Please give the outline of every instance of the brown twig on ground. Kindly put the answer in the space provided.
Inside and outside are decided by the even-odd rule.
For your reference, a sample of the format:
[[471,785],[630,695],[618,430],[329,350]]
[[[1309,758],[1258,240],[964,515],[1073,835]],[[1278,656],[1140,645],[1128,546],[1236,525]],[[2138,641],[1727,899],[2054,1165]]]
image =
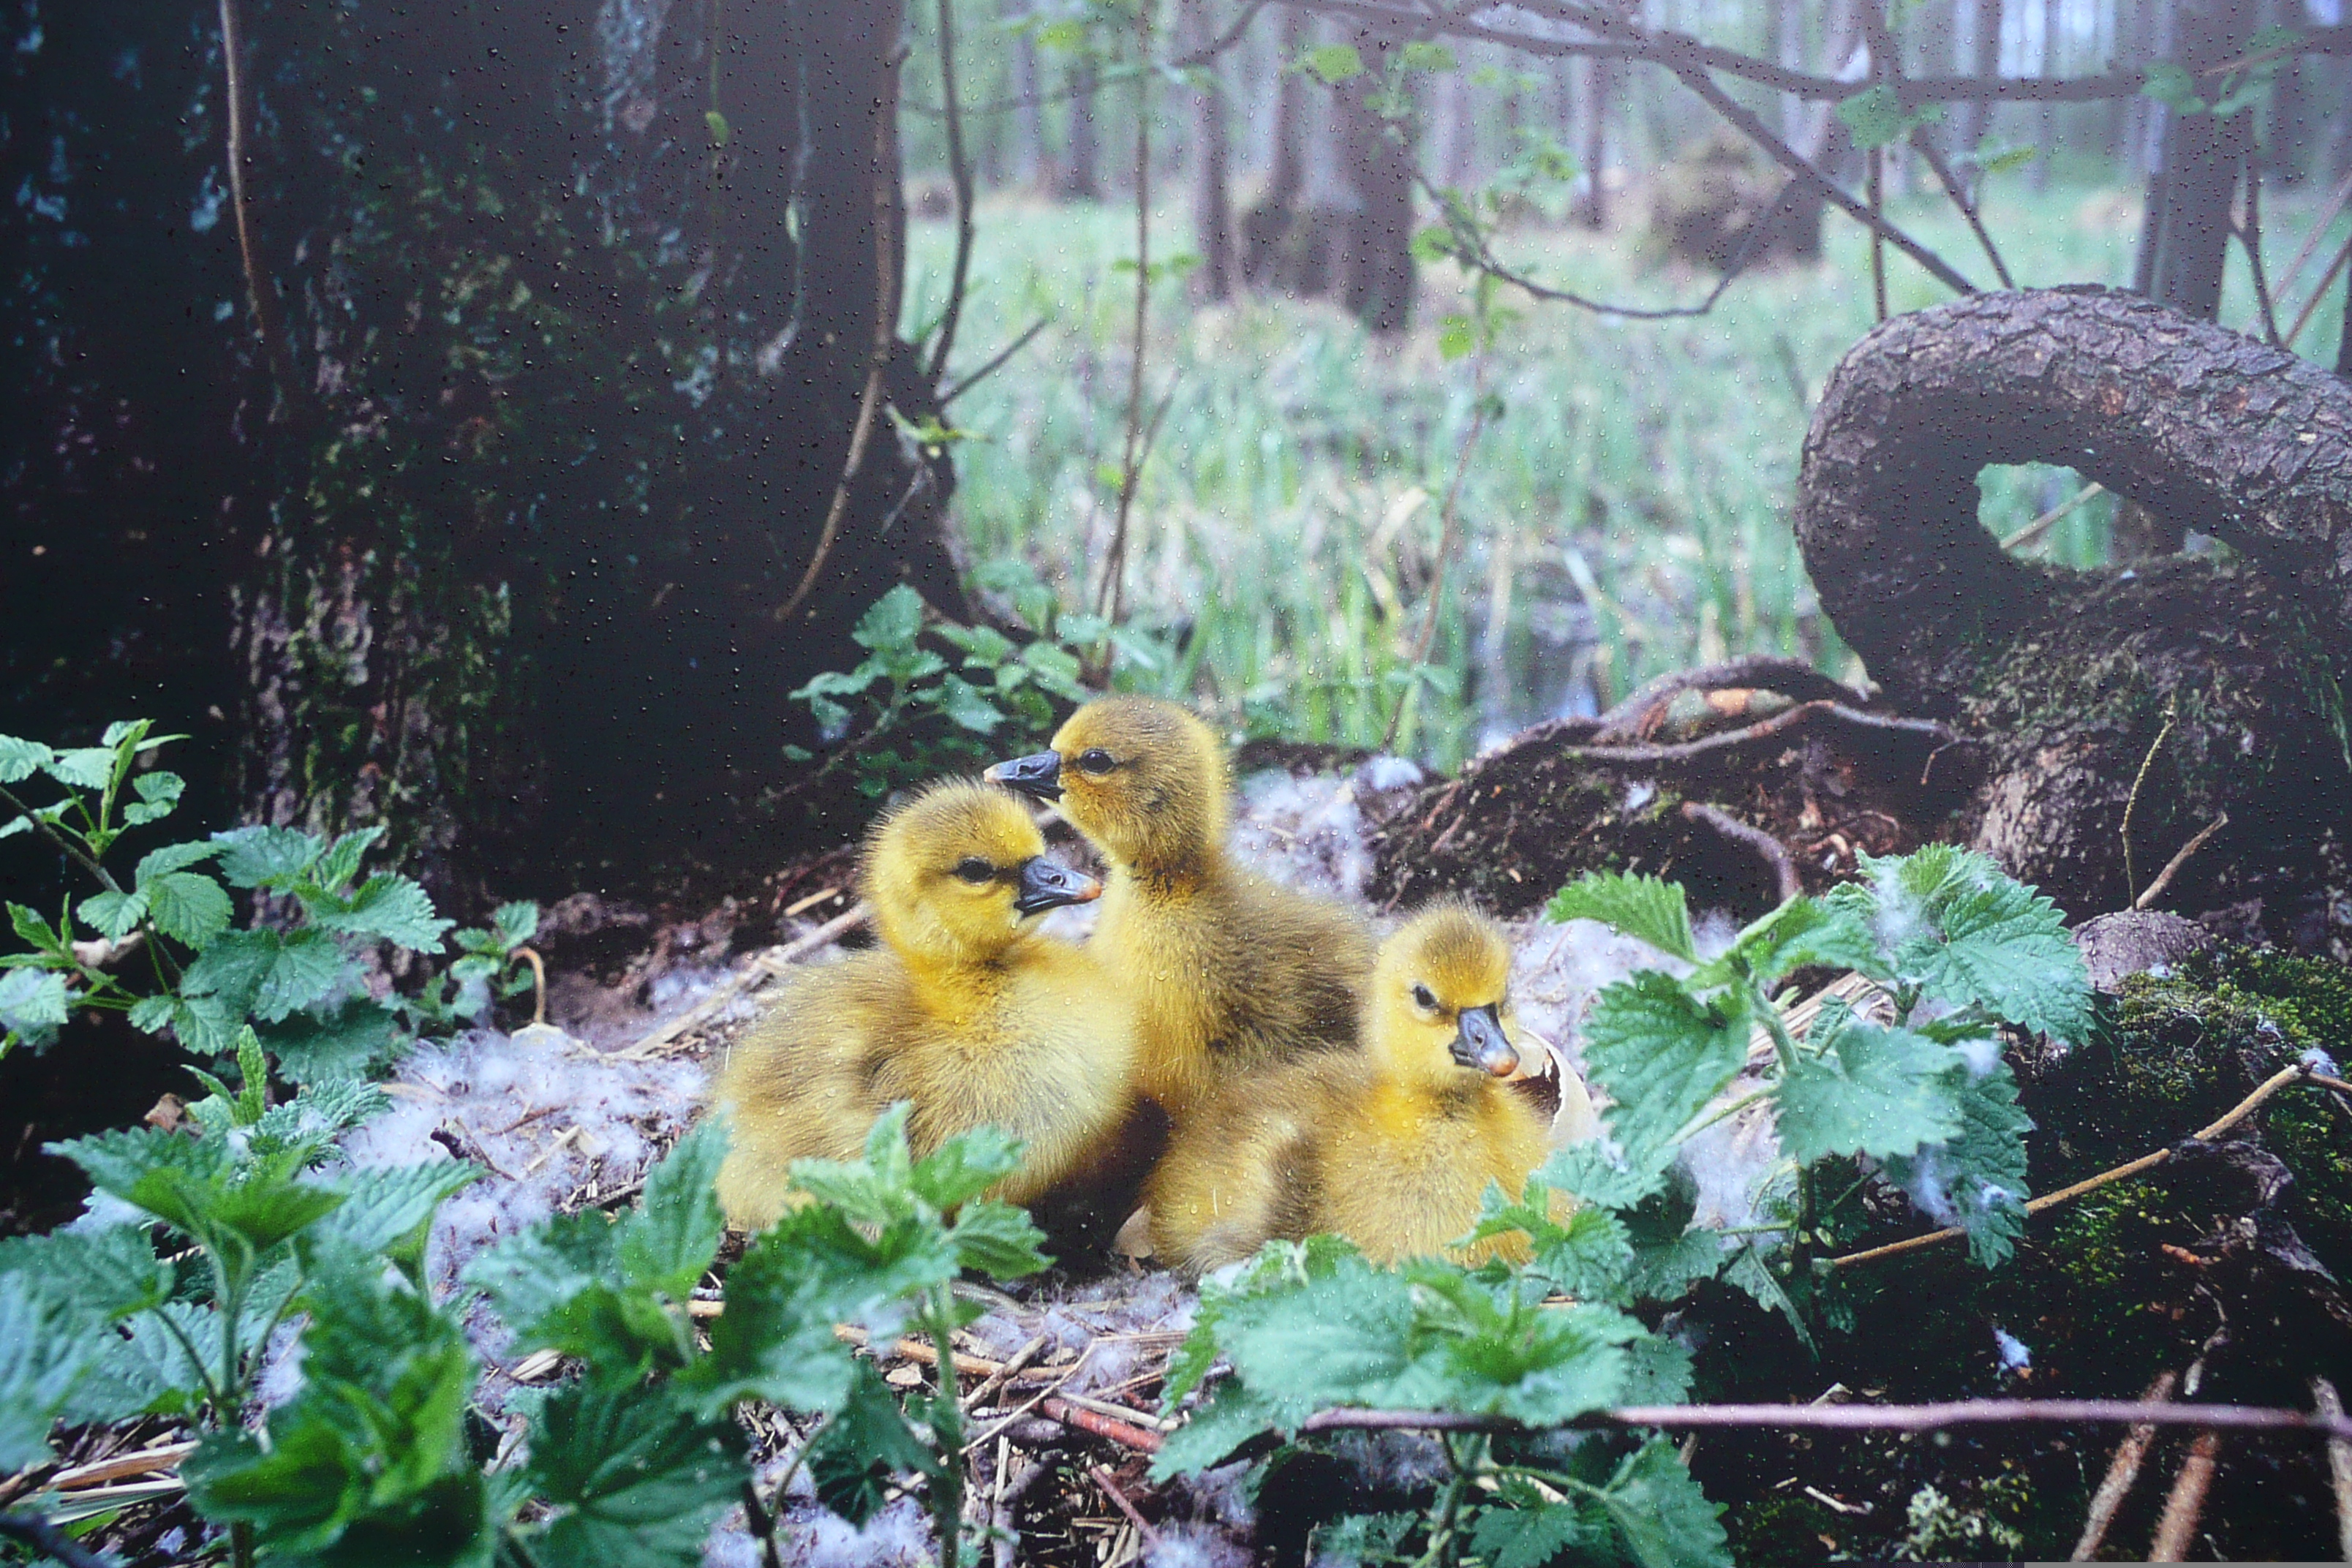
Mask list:
[[1732,750],[1769,739],[1822,718],[1854,727],[1915,735],[1950,744],[1966,740],[1940,721],[1868,713],[1832,700],[1816,700],[1798,704],[1748,726],[1685,742],[1615,745],[1572,745],[1560,748],[1559,754],[1570,760],[1613,765],[1679,762]]
[[173,1471],[198,1446],[192,1441],[164,1444],[58,1470],[46,1483],[53,1490],[73,1490],[94,1487],[136,1476]]
[[[1617,1406],[1561,1425],[1571,1426],[1629,1426],[1679,1430],[1736,1429],[1925,1433],[1966,1426],[2016,1425],[2140,1425],[2233,1431],[2298,1433],[2352,1440],[2352,1417],[2330,1417],[2289,1408],[2221,1405],[2190,1406],[2128,1401],[1985,1399],[1906,1405],[1795,1405],[1756,1404]],[[1321,1412],[1302,1422],[1301,1432],[1403,1430],[1484,1432],[1525,1430],[1525,1425],[1509,1416],[1437,1411],[1341,1409]]]
[[[2027,1215],[2034,1215],[2089,1192],[2137,1174],[2168,1161],[2174,1152],[2169,1146],[2032,1200],[2024,1205]],[[2280,1069],[2220,1119],[2182,1142],[2207,1142],[2242,1121],[2278,1089],[2299,1079],[2315,1080],[2315,1075],[2303,1064],[2297,1063]],[[1946,1228],[1826,1260],[1830,1268],[1841,1268],[1906,1253],[1965,1235],[1958,1226]]]
[[1678,810],[1685,820],[1703,825],[1729,840],[1749,849],[1764,859],[1774,875],[1780,901],[1784,903],[1803,892],[1801,877],[1784,845],[1774,836],[1742,821],[1714,806],[1696,802],[1685,802]]
[[1046,1416],[1066,1426],[1113,1441],[1140,1453],[1156,1454],[1163,1444],[1161,1436],[1055,1396],[1044,1397],[1040,1408]]
[[[2327,1448],[2339,1542],[2339,1558],[2352,1563],[2352,1441],[2331,1437]],[[2341,1420],[2346,1413],[2335,1385],[2326,1377],[2314,1376],[2311,1382],[2315,1408],[2324,1416]]]
[[2176,853],[2147,888],[2134,901],[2132,907],[2136,910],[2148,910],[2168,889],[2177,875],[2193,856],[2230,822],[2226,811],[2219,815],[2214,821],[2195,835]]
[[534,949],[527,945],[516,948],[514,955],[524,960],[532,972],[534,986],[534,1005],[532,1021],[533,1025],[545,1025],[546,1019],[547,979],[544,958]]
[[[2115,1515],[2136,1481],[2156,1434],[2156,1426],[2144,1423],[2132,1426],[2117,1447],[2105,1475],[2089,1504],[2084,1527],[2069,1561],[2093,1561],[2103,1544]],[[2178,1375],[2168,1370],[2155,1379],[2143,1395],[2143,1403],[2168,1403]]]
[[641,1060],[658,1053],[676,1040],[709,1021],[740,996],[761,988],[792,964],[831,943],[871,917],[871,907],[863,901],[787,944],[769,950],[723,981],[692,1008],[652,1031],[621,1051],[610,1053],[606,1059]]
[[1131,1500],[1118,1486],[1108,1469],[1101,1465],[1089,1466],[1089,1475],[1110,1500],[1129,1521],[1146,1542],[1156,1544],[1159,1539],[1158,1530],[1145,1521]]
[[1019,1536],[1014,1523],[1018,1501],[1053,1468],[1045,1460],[1032,1458],[1008,1482],[1001,1460],[1008,1458],[1000,1447],[1001,1459],[992,1507],[992,1524],[996,1536],[993,1556],[997,1568],[1014,1568],[1019,1553]]
[[967,1414],[980,1405],[1032,1362],[1048,1343],[1047,1336],[1042,1334],[1033,1338],[1024,1345],[1007,1361],[986,1375],[983,1381],[964,1399],[964,1408]]
[[2175,1563],[2186,1561],[2216,1468],[2221,1438],[2218,1431],[2199,1431],[2186,1455],[2165,1503],[2150,1549],[2149,1563]]
[[[2176,725],[2178,717],[2177,694],[2168,698],[2163,712],[2163,722],[2150,744],[2136,774],[2126,801],[2119,830],[2125,863],[2126,898],[2134,897],[2137,883],[2131,835],[2132,823],[2140,793],[2158,754]],[[2141,907],[2135,901],[2131,907]]]

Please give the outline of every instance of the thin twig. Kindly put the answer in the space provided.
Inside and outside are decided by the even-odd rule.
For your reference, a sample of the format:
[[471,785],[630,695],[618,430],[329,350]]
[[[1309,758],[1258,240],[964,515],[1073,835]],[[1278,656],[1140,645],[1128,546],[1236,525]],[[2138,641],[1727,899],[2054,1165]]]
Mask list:
[[2000,541],[2002,550],[2016,549],[2035,542],[2054,524],[2081,506],[2105,491],[2105,486],[2094,481],[2085,486],[2070,498]]
[[2346,242],[2338,249],[2300,311],[2294,324],[2285,335],[2285,345],[2291,351],[2304,329],[2326,297],[2337,274],[2352,258],[2352,236],[2347,236]]
[[[2144,1423],[2132,1426],[2116,1449],[2108,1468],[2087,1510],[2084,1524],[2069,1561],[2095,1561],[2116,1513],[2136,1481],[2157,1432],[2155,1426]],[[2158,1374],[2143,1395],[2143,1403],[2168,1403],[2178,1375],[2168,1370]]]
[[1952,202],[1967,221],[1991,264],[2004,289],[2014,289],[2017,286],[1983,221],[1977,203],[1969,198],[1964,186],[1922,128],[1913,127],[1910,145],[1924,157]]
[[1043,1351],[1048,1342],[1048,1336],[1041,1334],[1033,1338],[1017,1351],[1008,1361],[987,1374],[984,1380],[965,1397],[963,1404],[967,1413],[980,1406]]
[[[1416,668],[1424,664],[1433,645],[1447,572],[1455,543],[1459,500],[1474,452],[1488,419],[1490,405],[1486,391],[1487,351],[1482,343],[1474,374],[1474,415],[1457,450],[1455,468],[1448,487],[1441,516],[1441,534],[1423,624],[1412,650],[1411,664]],[[1386,753],[1393,746],[1406,706],[1416,686],[1410,682],[1400,692],[1378,749]]]
[[1816,700],[1801,703],[1742,728],[1685,742],[1615,745],[1578,745],[1560,747],[1557,754],[1570,760],[1612,765],[1682,762],[1735,749],[1771,738],[1822,717],[1860,728],[1916,736],[1949,744],[1965,740],[1937,721],[1872,714],[1830,700]]
[[158,1446],[57,1471],[46,1483],[50,1489],[69,1490],[97,1486],[137,1476],[173,1470],[198,1446],[194,1442],[180,1442]]
[[1889,315],[1884,237],[1879,222],[1883,216],[1883,179],[1884,148],[1872,146],[1866,153],[1865,174],[1867,199],[1872,219],[1870,255],[1874,321],[1883,323]]
[[964,144],[955,60],[952,0],[939,0],[939,60],[942,84],[946,144],[956,203],[957,232],[949,297],[929,366],[928,380],[935,385],[943,374],[956,337],[963,307],[975,232],[973,176]]
[[[1984,1399],[1906,1405],[1748,1404],[1616,1406],[1560,1425],[1570,1426],[1628,1426],[1678,1430],[1738,1429],[1923,1433],[1967,1426],[2023,1425],[2143,1425],[2233,1431],[2298,1433],[2352,1440],[2352,1418],[2323,1415],[2290,1408],[2221,1405],[2189,1405],[2124,1401]],[[1422,1410],[1336,1409],[1308,1416],[1298,1430],[1310,1433],[1348,1430],[1517,1431],[1528,1428],[1510,1416]]]
[[[2126,878],[2126,893],[2127,899],[2133,899],[2137,887],[2131,835],[2132,823],[2140,792],[2158,755],[2175,726],[2178,714],[2177,694],[2168,694],[2163,712],[2163,722],[2142,761],[2129,791],[2122,816],[2120,830]],[[2139,907],[2135,900],[2132,907]]]
[[253,226],[246,169],[247,159],[247,123],[251,110],[244,75],[242,26],[236,0],[218,0],[225,75],[225,135],[230,201],[253,325],[273,380],[290,410],[306,410],[309,402],[296,377],[275,293],[263,271]]
[[[966,107],[961,113],[973,119],[1048,105],[1101,90],[1132,74],[1168,76],[1207,65],[1239,41],[1250,23],[1271,0],[1248,0],[1231,25],[1214,39],[1198,48],[1161,62],[1144,61],[1132,68],[1120,68],[1103,72],[1089,86],[1063,88]],[[944,118],[944,107],[907,100],[902,107],[908,112],[927,118]]]
[[[2352,1441],[2332,1437],[2328,1442],[2327,1448],[2337,1526],[2340,1560],[2352,1562]],[[2335,1385],[2326,1377],[2314,1376],[2311,1384],[2316,1410],[2324,1416],[2341,1420],[2346,1413]]]
[[712,1018],[740,995],[761,987],[792,963],[828,945],[871,917],[871,906],[862,901],[789,943],[769,951],[719,984],[696,1005],[624,1048],[604,1058],[609,1060],[641,1060]]
[[1779,900],[1783,903],[1803,893],[1801,879],[1783,843],[1773,835],[1743,822],[1718,808],[1697,802],[1685,802],[1680,808],[1680,815],[1686,820],[1706,826],[1723,837],[1751,850],[1763,858],[1774,875]]
[[[1137,258],[1129,383],[1119,489],[1111,540],[1096,612],[1115,626],[1123,616],[1125,569],[1133,503],[1140,470],[1148,318],[1150,295],[1150,96],[1151,76],[1147,72],[1138,78],[1135,174]],[[1150,58],[1152,9],[1149,4],[1138,7],[1139,58]]]
[[1129,1521],[1147,1542],[1156,1545],[1159,1540],[1159,1531],[1144,1520],[1133,1503],[1117,1484],[1109,1470],[1102,1465],[1089,1466],[1089,1475],[1110,1500]]
[[1116,1442],[1137,1452],[1157,1454],[1164,1442],[1160,1435],[1080,1406],[1060,1397],[1044,1397],[1040,1407],[1043,1415],[1066,1426]]
[[[814,551],[799,582],[772,618],[779,622],[789,620],[811,594],[839,538],[854,483],[861,470],[883,399],[884,382],[895,338],[898,279],[897,272],[895,182],[877,181],[873,204],[876,295],[868,367],[848,448]],[[876,116],[876,166],[884,167],[892,121],[887,113]],[[899,66],[895,54],[883,68],[894,74]]]
[[533,973],[534,992],[533,1025],[543,1025],[546,1020],[547,984],[545,963],[542,957],[535,949],[526,945],[515,949],[514,956],[522,958],[528,964]]
[[937,401],[941,409],[1006,363],[1050,324],[1051,317],[1038,319],[996,354],[939,395]]
[[2176,1563],[2184,1561],[2199,1523],[2217,1464],[2221,1435],[2210,1429],[2197,1434],[2182,1462],[2162,1511],[2149,1553],[2150,1563]]
[[[2028,1202],[2024,1206],[2027,1215],[2036,1214],[2098,1188],[2128,1178],[2167,1162],[2174,1152],[2168,1146]],[[2189,1136],[2184,1142],[2208,1142],[2248,1117],[2278,1089],[2300,1079],[2317,1080],[2309,1068],[2299,1063],[2280,1069],[2221,1118]],[[1947,1228],[1826,1260],[1831,1268],[1842,1268],[1916,1250],[1965,1235],[1958,1227]]]
[[2194,855],[2229,823],[2230,819],[2226,811],[2219,815],[2215,820],[2195,835],[2171,858],[2145,890],[2134,901],[2132,908],[2137,910],[2148,910],[2168,888],[2176,876]]
[[2282,297],[2295,285],[2307,263],[2326,237],[2337,214],[2352,200],[2352,173],[2347,173],[2319,210],[2290,264],[2276,282]]
[[2285,344],[2279,329],[2262,251],[2262,233],[2260,203],[2261,163],[2251,144],[2243,153],[2245,200],[2245,220],[2242,226],[2233,223],[2231,226],[2248,259],[2252,282],[2269,345],[2284,350]]

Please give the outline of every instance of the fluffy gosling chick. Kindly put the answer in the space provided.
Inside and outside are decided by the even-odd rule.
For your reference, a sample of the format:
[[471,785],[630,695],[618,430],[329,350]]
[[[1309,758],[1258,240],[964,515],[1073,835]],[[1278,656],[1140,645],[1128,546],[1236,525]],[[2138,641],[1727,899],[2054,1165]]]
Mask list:
[[856,1159],[877,1115],[896,1101],[911,1101],[908,1139],[919,1159],[954,1135],[990,1122],[1024,1141],[1024,1163],[992,1195],[1027,1204],[1083,1166],[1118,1130],[1131,1104],[1132,1010],[1125,994],[1084,950],[1036,934],[1032,919],[1048,909],[1097,898],[1101,883],[1041,858],[1045,841],[1024,809],[1002,791],[959,781],[932,786],[870,834],[861,881],[882,941],[878,947],[803,974],[732,1051],[713,1097],[731,1121],[732,1146],[716,1184],[730,1219],[752,1229],[768,1226],[799,1200],[789,1189],[789,1164],[797,1158]]
[[1519,1066],[1506,992],[1511,955],[1498,926],[1464,906],[1444,902],[1419,914],[1383,942],[1364,1005],[1363,1055],[1318,1057],[1231,1084],[1178,1131],[1145,1191],[1156,1255],[1193,1274],[1251,1257],[1265,1241],[1336,1231],[1380,1263],[1446,1252],[1468,1263],[1496,1254],[1523,1260],[1527,1238],[1516,1232],[1462,1249],[1448,1247],[1474,1228],[1490,1180],[1515,1196],[1551,1146],[1544,1112],[1503,1080]]
[[1150,699],[1118,696],[1087,704],[1061,726],[1048,752],[995,764],[986,777],[1054,803],[1105,855],[1111,870],[1091,947],[1136,993],[1139,1013],[1138,1089],[1179,1120],[1219,1081],[1322,1047],[1354,1044],[1357,993],[1371,965],[1372,935],[1360,916],[1333,903],[1279,887],[1238,868],[1225,853],[1228,785],[1223,751],[1207,725],[1179,706]]

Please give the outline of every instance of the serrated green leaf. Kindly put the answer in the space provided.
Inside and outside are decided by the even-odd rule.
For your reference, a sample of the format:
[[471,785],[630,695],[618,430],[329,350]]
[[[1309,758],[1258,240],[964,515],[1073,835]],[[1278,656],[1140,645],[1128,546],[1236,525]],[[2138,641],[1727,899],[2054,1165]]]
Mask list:
[[492,912],[491,924],[503,947],[509,951],[531,942],[537,934],[541,918],[540,906],[532,900],[516,900],[498,906]]
[[1641,1568],[1731,1568],[1732,1560],[1720,1520],[1722,1506],[1709,1501],[1680,1461],[1673,1446],[1663,1438],[1654,1438],[1622,1462],[1603,1492],[1603,1502],[1623,1542]]
[[1353,1568],[1364,1564],[1384,1564],[1410,1560],[1401,1555],[1403,1544],[1422,1521],[1420,1515],[1409,1512],[1387,1512],[1373,1514],[1352,1514],[1316,1529],[1313,1534],[1312,1561],[1320,1568]]
[[999,1127],[984,1125],[944,1141],[940,1147],[910,1167],[908,1176],[908,1190],[938,1211],[946,1212],[982,1194],[997,1182],[1019,1168],[1022,1142]]
[[1666,1180],[1664,1163],[1637,1167],[1615,1160],[1601,1142],[1589,1141],[1555,1151],[1529,1179],[1559,1191],[1565,1192],[1605,1208],[1627,1210],[1660,1190]]
[[1800,1052],[1777,1089],[1777,1126],[1784,1153],[1802,1166],[1833,1155],[1862,1153],[1876,1158],[1912,1154],[1924,1145],[1948,1140],[1960,1129],[1958,1087],[1966,1067],[1956,1052],[1906,1028],[1884,1027],[1859,1018],[1841,1004],[1825,1007],[1811,1034],[1820,1053]]
[[852,630],[852,639],[870,651],[910,647],[921,631],[925,607],[921,595],[908,584],[896,584],[863,614]]
[[755,1238],[726,1275],[723,1314],[709,1324],[711,1348],[680,1372],[676,1381],[695,1409],[707,1418],[720,1418],[740,1400],[753,1397],[806,1415],[831,1413],[849,1395],[853,1358],[832,1331],[835,1321],[856,1315],[863,1302],[843,1302],[835,1261],[842,1257],[839,1215],[816,1207],[803,1207]]
[[1769,1266],[1765,1250],[1752,1238],[1731,1251],[1720,1275],[1724,1281],[1742,1290],[1768,1311],[1780,1311],[1809,1352],[1815,1350],[1811,1331],[1780,1280]]
[[13,784],[23,781],[47,766],[56,757],[53,749],[44,743],[0,734],[0,784]]
[[600,1389],[583,1385],[561,1390],[547,1399],[532,1425],[526,1469],[537,1496],[552,1509],[551,1519],[528,1539],[531,1558],[550,1568],[690,1568],[701,1561],[703,1543],[718,1516],[737,1500],[748,1475],[742,1434],[731,1422],[697,1420],[652,1390]]
[[641,1202],[620,1221],[614,1256],[628,1286],[686,1301],[716,1256],[726,1224],[716,1195],[715,1182],[728,1147],[723,1124],[707,1120],[689,1131],[646,1173]]
[[21,967],[0,975],[0,1035],[12,1034],[36,1049],[46,1048],[68,1019],[72,995],[62,974]]
[[316,861],[325,847],[314,836],[289,828],[257,826],[213,835],[219,848],[219,865],[224,879],[236,888],[289,891]]
[[311,869],[310,879],[329,891],[341,890],[356,876],[365,851],[382,837],[386,829],[382,824],[341,835],[320,856]]
[[228,929],[234,911],[227,893],[211,878],[189,871],[172,871],[154,877],[142,885],[148,910],[159,933],[202,951]]
[[117,754],[111,746],[71,748],[55,752],[40,765],[52,779],[71,786],[92,789],[104,789],[112,781]]
[[62,1228],[44,1235],[0,1239],[0,1276],[21,1275],[34,1287],[52,1293],[93,1328],[160,1306],[170,1297],[174,1279],[171,1268],[156,1254],[143,1225],[121,1224],[95,1229]]
[[1726,1261],[1725,1238],[1719,1231],[1692,1226],[1696,1193],[1687,1176],[1677,1172],[1672,1187],[1645,1198],[1639,1205],[1621,1214],[1634,1257],[1628,1287],[1635,1300],[1671,1301],[1682,1298],[1696,1283],[1715,1278]]
[[137,865],[134,884],[142,889],[154,879],[166,873],[182,870],[212,858],[221,851],[219,843],[198,841],[162,846],[145,855]]
[[305,1248],[339,1247],[354,1256],[389,1258],[408,1270],[413,1284],[421,1278],[423,1253],[432,1217],[441,1202],[479,1178],[483,1172],[470,1163],[451,1161],[394,1168],[352,1171],[320,1184],[344,1200],[302,1237]]
[[401,1042],[400,1018],[383,1005],[363,996],[348,998],[330,1012],[298,1011],[280,1023],[257,1031],[283,1079],[298,1085],[319,1085],[361,1079],[392,1058]]
[[1986,1073],[1963,1079],[1959,1091],[1960,1131],[1946,1142],[1921,1149],[1916,1155],[1887,1160],[1885,1173],[1938,1224],[1958,1225],[1966,1232],[1972,1258],[1982,1267],[1993,1268],[2008,1259],[2025,1224],[2024,1203],[2030,1192],[2024,1139],[2034,1124],[2017,1104],[2016,1082],[2006,1062],[1995,1061]]
[[627,1289],[620,1283],[613,1224],[599,1212],[552,1217],[482,1252],[464,1271],[465,1283],[488,1291],[500,1316],[514,1332],[516,1352],[544,1349],[584,1362],[591,1383],[617,1387],[634,1385],[656,1368],[674,1368],[687,1362],[690,1346],[682,1317],[647,1291]]
[[1591,1548],[1601,1544],[1606,1527],[1573,1504],[1544,1502],[1531,1508],[1489,1508],[1480,1512],[1471,1533],[1472,1552],[1491,1568],[1541,1568],[1564,1559],[1571,1547]]
[[1024,1209],[999,1202],[982,1201],[966,1204],[948,1237],[962,1268],[981,1271],[1001,1281],[1024,1278],[1048,1268],[1050,1261],[1040,1249],[1045,1237]]
[[1585,1059],[1588,1078],[1613,1100],[1604,1123],[1637,1167],[1656,1157],[1685,1125],[1731,1082],[1745,1064],[1750,1021],[1744,992],[1733,991],[1702,1001],[1660,971],[1644,971],[1603,989],[1586,1021]]
[[1083,702],[1092,696],[1081,680],[1081,666],[1076,657],[1065,649],[1045,642],[1034,642],[1023,648],[1022,661],[1030,669],[1036,683],[1049,692],[1071,701]]
[[949,720],[963,729],[980,734],[991,733],[1004,721],[1005,715],[963,677],[950,673],[942,679],[938,700],[940,710]]
[[304,900],[312,921],[321,929],[356,937],[383,941],[414,951],[436,951],[454,921],[436,916],[429,896],[420,885],[405,876],[380,874],[372,877],[346,900]]
[[807,1461],[819,1500],[832,1511],[859,1526],[882,1506],[894,1476],[926,1472],[933,1463],[931,1451],[920,1443],[890,1392],[870,1363],[858,1362],[850,1393],[829,1424],[810,1444]]
[[1296,1415],[1286,1421],[1269,1403],[1230,1383],[1220,1385],[1213,1395],[1165,1438],[1150,1471],[1156,1481],[1184,1474],[1196,1474],[1223,1463],[1234,1450],[1264,1432],[1296,1424]]
[[142,894],[107,890],[86,898],[78,908],[79,917],[101,936],[110,940],[119,939],[136,927],[147,913],[147,899]]
[[13,1472],[51,1460],[48,1431],[67,1405],[92,1359],[96,1345],[89,1336],[79,1331],[68,1304],[21,1274],[0,1273],[0,1470]]
[[1677,958],[1695,963],[1697,956],[1685,895],[1680,886],[1650,877],[1611,872],[1591,873],[1560,889],[1547,905],[1547,918],[1557,923],[1580,918],[1596,920]]
[[1727,957],[1749,970],[1753,980],[1769,994],[1780,980],[1801,968],[1822,968],[1854,971],[1883,979],[1889,971],[1869,923],[1849,909],[1801,896],[1779,907],[1741,931]]
[[1900,858],[1864,859],[1881,933],[1897,974],[1954,1005],[1980,1005],[1989,1015],[2074,1045],[2084,1042],[2093,1026],[2092,994],[2084,962],[2064,929],[2063,917],[2052,901],[2002,873],[1987,857],[1939,844]]

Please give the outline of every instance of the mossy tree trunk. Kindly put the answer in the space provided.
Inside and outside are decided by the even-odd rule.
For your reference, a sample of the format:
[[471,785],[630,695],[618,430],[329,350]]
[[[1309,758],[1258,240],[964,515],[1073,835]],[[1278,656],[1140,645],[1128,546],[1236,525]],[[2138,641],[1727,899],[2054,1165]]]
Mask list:
[[[1977,842],[2077,915],[2126,906],[2189,838],[2227,813],[2229,826],[2188,868],[2171,906],[2189,910],[2274,893],[2265,919],[2279,921],[2352,821],[2341,693],[2352,669],[2352,388],[2315,365],[2130,294],[2074,289],[1978,297],[1888,321],[1857,344],[1832,376],[1803,447],[1798,534],[1825,611],[1900,707],[1955,721],[1983,739],[1989,770],[1973,826]],[[2179,559],[2116,573],[2071,573],[2008,556],[1978,521],[1976,477],[1988,463],[2065,463],[2179,527],[2213,535],[2238,552],[2239,565]]]

